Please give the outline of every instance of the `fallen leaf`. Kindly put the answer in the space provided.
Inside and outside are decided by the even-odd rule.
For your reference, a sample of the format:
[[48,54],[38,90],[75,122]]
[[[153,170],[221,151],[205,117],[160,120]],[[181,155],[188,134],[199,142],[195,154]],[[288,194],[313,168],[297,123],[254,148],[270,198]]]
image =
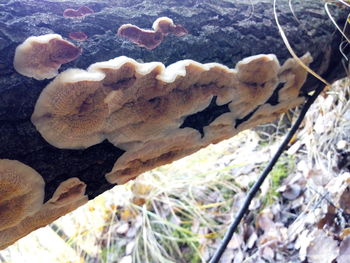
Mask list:
[[307,249],[307,257],[309,262],[312,263],[330,263],[337,257],[339,250],[339,248],[337,242],[332,238],[328,236],[321,230],[318,230],[314,232],[314,238],[311,242]]
[[130,207],[127,207],[123,208],[120,214],[121,220],[126,221],[134,219],[137,215],[137,211],[133,209]]
[[118,234],[123,235],[127,233],[129,229],[129,224],[125,222],[123,223],[122,223],[117,227],[116,232]]
[[298,236],[294,246],[295,246],[295,249],[299,250],[299,257],[301,261],[304,261],[306,259],[307,253],[307,249],[313,238],[311,236],[309,232],[309,230],[303,230]]
[[248,239],[246,243],[248,249],[254,248],[253,247],[258,238],[257,234],[254,232],[253,232]]
[[282,196],[287,199],[290,200],[294,200],[300,196],[301,192],[301,186],[300,186],[297,184],[292,184],[290,185],[286,185],[286,189],[282,192]]
[[231,263],[233,260],[235,256],[235,254],[234,250],[230,249],[226,249],[220,260],[220,262],[225,263]]
[[307,175],[307,179],[311,179],[314,184],[318,186],[326,186],[332,178],[333,177],[329,174],[326,174],[321,171],[323,170],[314,169],[312,170],[310,170]]
[[273,262],[274,256],[275,255],[274,251],[271,247],[267,246],[264,247],[260,249],[259,248],[259,252],[262,257],[270,262]]
[[254,245],[258,237],[253,226],[244,224],[243,229],[243,237],[245,244],[248,249],[251,249]]
[[123,257],[120,261],[119,259],[118,263],[132,263],[132,256],[127,256]]
[[337,258],[337,263],[349,263],[350,259],[350,236],[348,236],[341,242],[339,250],[339,254]]
[[273,215],[271,211],[269,210],[264,210],[258,215],[256,220],[257,222],[258,227],[264,231],[264,232],[268,232],[270,229],[275,228],[275,224],[272,219],[273,219]]
[[325,216],[317,223],[317,227],[320,229],[323,229],[326,225],[330,227],[335,223],[336,214],[336,210],[334,206],[333,205],[329,205],[327,208],[327,212]]
[[345,213],[350,214],[350,186],[348,186],[343,192],[340,197],[339,200],[339,205],[343,210]]
[[340,237],[342,240],[350,236],[350,228],[345,228],[340,235]]
[[235,255],[233,263],[242,263],[244,259],[244,255],[242,251],[240,250],[238,250]]
[[242,237],[236,233],[234,233],[232,238],[228,245],[229,248],[234,249],[240,249],[243,243]]

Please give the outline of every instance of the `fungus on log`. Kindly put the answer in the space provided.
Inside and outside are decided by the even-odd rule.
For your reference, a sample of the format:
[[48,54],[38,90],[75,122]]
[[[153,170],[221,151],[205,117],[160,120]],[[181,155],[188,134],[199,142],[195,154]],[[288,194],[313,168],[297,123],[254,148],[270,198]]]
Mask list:
[[77,9],[67,8],[69,9],[64,10],[63,15],[64,17],[69,18],[80,18],[94,13],[94,11],[90,8],[86,6],[82,6]]
[[61,183],[54,193],[52,198],[48,201],[48,203],[54,206],[59,207],[65,206],[71,203],[78,203],[87,201],[87,196],[85,195],[86,185],[85,183],[81,182],[78,178],[74,177],[73,177]]
[[161,44],[161,43],[163,39],[163,35],[161,32],[157,32],[150,30],[146,30],[142,29],[137,26],[130,24],[125,24],[121,26],[120,26],[117,32],[117,35],[123,37],[127,39],[133,43],[138,45],[139,46],[144,47],[150,50],[154,49]]
[[152,27],[155,32],[159,32],[163,34],[165,36],[169,34],[173,34],[176,36],[183,36],[187,34],[188,34],[188,32],[183,26],[174,24],[173,20],[167,17],[161,17],[157,19],[156,19],[153,24]]
[[70,32],[72,33],[68,33],[70,34],[68,35],[70,39],[83,42],[84,40],[85,42],[88,38],[88,36],[83,32]]
[[[281,112],[301,103],[308,92],[322,85],[310,76],[292,60],[275,24],[271,0],[224,0],[220,1],[204,0],[199,1],[149,0],[128,1],[100,0],[41,0],[39,6],[37,0],[10,0],[0,2],[0,158],[21,161],[39,173],[45,181],[44,203],[40,209],[28,217],[24,218],[16,225],[0,231],[1,249],[35,229],[49,223],[114,186],[110,183],[125,183],[140,173],[194,152],[209,143],[215,143],[231,136],[242,130],[273,119]],[[281,24],[294,50],[300,57],[309,52],[303,59],[315,71],[330,83],[346,75],[341,62],[342,55],[339,49],[341,37],[323,10],[322,1],[305,0],[293,2],[294,15],[290,10],[287,1],[279,1],[277,13]],[[77,59],[61,66],[63,73],[50,83],[24,77],[17,73],[13,65],[16,47],[32,36],[57,33],[67,36],[80,30],[89,36],[89,41],[83,42],[84,53]],[[181,38],[174,37],[164,38],[162,44],[152,50],[142,49],[135,45],[123,45],[124,40],[114,35],[116,23],[139,25],[142,29],[160,17],[171,17],[178,25],[185,25],[189,33]],[[80,19],[67,19],[61,16],[64,10],[85,5],[93,8],[96,14]],[[341,28],[348,18],[348,10],[330,6],[331,13]],[[40,79],[54,76],[59,68],[55,67],[29,71],[29,76],[34,75]],[[57,64],[76,55],[74,47],[67,55],[64,42],[61,52],[52,55]],[[141,63],[125,59],[108,60],[125,56],[145,62]],[[24,60],[14,66],[25,69],[29,61]],[[42,124],[56,126],[55,134],[48,128],[42,128]],[[41,62],[41,55],[34,53],[34,61]],[[258,67],[260,63],[268,66],[267,72]],[[88,70],[67,69],[71,67],[84,69],[93,64]],[[58,82],[68,79],[63,86]],[[343,52],[348,55],[349,50],[345,48]],[[62,43],[59,37],[55,42]],[[275,54],[267,56],[258,54]],[[54,124],[58,120],[61,124]]]
[[85,71],[77,69],[69,69],[58,76],[43,90],[36,104],[34,112],[31,118],[37,129],[48,142],[54,146],[60,148],[68,148],[73,149],[86,148],[92,145],[102,142],[104,138],[102,132],[103,131],[104,119],[108,114],[108,109],[104,102],[104,91],[101,87],[100,89],[104,75],[100,73],[89,73]]
[[28,77],[32,77],[39,80],[52,78],[56,76],[61,65],[72,61],[81,55],[81,49],[66,40],[63,40],[61,36],[57,34],[47,34],[47,35],[28,37],[22,44],[17,47],[14,59],[14,67],[18,73]]
[[[61,183],[54,193],[52,198],[49,200],[33,213],[28,214],[18,222],[18,221],[10,227],[0,229],[0,250],[10,245],[22,237],[39,228],[45,226],[60,217],[74,210],[88,201],[88,199],[85,193],[86,184],[82,182],[77,178],[71,178]],[[4,215],[0,214],[0,222]]]
[[20,162],[13,160],[1,159],[0,162],[0,232],[11,227],[16,225],[26,217],[32,215],[40,209],[43,203],[44,195],[44,189],[45,183],[41,176],[34,170],[28,166]]
[[[191,60],[180,61],[167,67],[157,62],[141,64],[130,58],[122,57],[91,65],[87,71],[72,69],[62,73],[44,89],[37,102],[32,117],[32,122],[44,138],[55,147],[70,149],[86,148],[107,139],[118,148],[127,151],[117,161],[111,173],[106,176],[109,183],[119,183],[126,182],[126,178],[134,178],[142,172],[173,161],[192,153],[210,144],[232,137],[244,128],[249,128],[265,121],[270,121],[283,112],[302,103],[304,99],[298,95],[308,73],[294,60],[289,60],[281,67],[275,55],[257,55],[240,61],[234,70],[217,63],[201,64]],[[216,116],[210,116],[216,111],[208,112],[204,118],[210,120],[205,123],[198,121],[189,126],[184,124],[192,116],[198,116],[214,102],[214,108],[225,105],[227,110]],[[271,106],[268,102],[280,83],[287,82],[278,92],[279,104]],[[310,64],[312,60],[309,53],[302,58],[305,64]],[[245,119],[244,125],[240,125],[239,121]],[[254,112],[250,118],[245,117]]]
[[[207,71],[202,68],[196,68],[201,74],[191,73],[194,68],[192,62],[185,66],[187,74],[181,77],[177,76],[173,82],[167,83],[166,73],[158,77],[162,81],[166,81],[163,90],[169,90],[169,94],[150,99],[156,101],[157,109],[161,108],[162,116],[156,110],[152,110],[154,103],[148,100],[140,109],[152,109],[145,115],[149,118],[143,120],[139,123],[123,127],[112,134],[111,142],[127,151],[116,162],[112,171],[106,175],[108,182],[121,184],[134,178],[141,173],[191,154],[206,146],[229,138],[241,131],[272,120],[288,109],[301,104],[305,100],[298,96],[303,83],[300,82],[293,86],[295,97],[289,97],[287,101],[281,101],[282,105],[271,106],[268,101],[277,88],[279,83],[284,82],[279,76],[288,75],[291,79],[299,77],[306,79],[307,72],[297,65],[293,68],[288,68],[288,72],[280,69],[277,59],[272,55],[260,55],[244,60],[232,71],[215,64],[208,66]],[[215,111],[212,107],[211,112],[206,114],[205,119],[212,119],[203,127],[198,125],[203,122],[201,112],[209,106],[213,97],[219,105],[227,105],[229,110],[223,112],[217,117],[211,117]],[[241,64],[259,63],[262,67],[259,72],[255,67],[250,79],[244,79],[248,82],[243,82],[239,80]],[[193,115],[198,118],[193,128],[178,126],[179,122],[184,123]],[[118,134],[130,134],[131,142],[123,142],[127,147],[118,144]],[[257,117],[261,112],[255,112],[255,107],[271,107],[267,114]],[[285,89],[291,89],[287,82],[278,92],[279,96],[285,93]],[[310,54],[304,56],[305,63],[311,62]],[[127,116],[132,116],[132,111],[136,111],[137,103],[132,103],[134,107]],[[149,127],[150,123],[158,128],[151,133]],[[238,121],[245,119],[244,125],[239,125]],[[204,129],[204,136],[201,136],[200,129]],[[294,72],[302,74],[297,76]],[[271,70],[265,71],[266,67]]]
[[144,47],[150,50],[154,49],[161,44],[165,35],[166,37],[170,33],[180,37],[189,33],[183,26],[174,24],[173,20],[167,17],[160,17],[155,20],[152,27],[154,31],[142,29],[132,24],[125,24],[119,27],[116,35],[126,38],[135,44],[140,45],[138,46]]

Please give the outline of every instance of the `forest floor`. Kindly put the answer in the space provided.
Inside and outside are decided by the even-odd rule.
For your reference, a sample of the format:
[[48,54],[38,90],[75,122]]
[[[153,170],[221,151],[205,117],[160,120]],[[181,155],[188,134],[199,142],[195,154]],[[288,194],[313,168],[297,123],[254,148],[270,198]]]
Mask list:
[[[171,263],[188,263],[207,262],[218,246],[234,215],[243,203],[247,191],[257,178],[273,155],[291,123],[296,117],[298,110],[285,115],[273,124],[262,126],[253,131],[246,131],[229,140],[208,147],[190,156],[142,175],[136,180],[122,186],[118,186],[94,199],[84,206],[44,228],[37,230],[0,253],[0,262],[17,263],[66,262]],[[350,253],[350,94],[349,81],[343,81],[342,85],[337,85],[322,94],[310,110],[302,126],[258,193],[222,258],[221,263],[262,262],[349,263]]]

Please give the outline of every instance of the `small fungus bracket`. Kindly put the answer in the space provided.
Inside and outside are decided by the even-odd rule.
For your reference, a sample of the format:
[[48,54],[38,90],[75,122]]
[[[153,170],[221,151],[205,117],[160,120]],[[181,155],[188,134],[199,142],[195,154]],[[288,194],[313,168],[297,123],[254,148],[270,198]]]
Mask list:
[[81,49],[70,42],[65,40],[59,34],[45,34],[47,35],[33,36],[28,38],[16,48],[15,55],[13,63],[14,67],[19,74],[29,77],[32,77],[38,80],[49,79],[54,77],[58,74],[58,70],[61,66],[63,64],[73,61],[81,55],[82,51]]

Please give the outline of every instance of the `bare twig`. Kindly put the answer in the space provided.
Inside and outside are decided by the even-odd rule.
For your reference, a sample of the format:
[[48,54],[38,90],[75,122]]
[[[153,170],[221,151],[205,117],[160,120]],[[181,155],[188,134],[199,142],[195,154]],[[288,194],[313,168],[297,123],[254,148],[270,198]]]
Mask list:
[[243,205],[238,212],[234,220],[230,225],[228,230],[225,235],[222,242],[212,258],[209,262],[212,263],[218,263],[220,259],[232,237],[242,219],[247,212],[251,202],[259,190],[264,181],[278,160],[281,155],[288,145],[289,142],[292,138],[298,129],[311,105],[312,105],[318,96],[323,90],[324,86],[322,85],[315,91],[313,95],[309,97],[307,101],[304,105],[296,121],[285,138],[275,154],[256,182],[251,188],[248,193]]

